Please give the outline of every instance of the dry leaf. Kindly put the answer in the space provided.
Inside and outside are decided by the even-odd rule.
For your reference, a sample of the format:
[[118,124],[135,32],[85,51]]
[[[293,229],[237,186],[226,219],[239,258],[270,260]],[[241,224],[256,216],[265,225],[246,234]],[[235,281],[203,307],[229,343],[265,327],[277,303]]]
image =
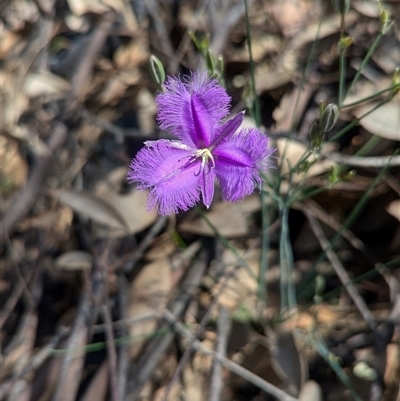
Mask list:
[[301,401],[323,401],[323,392],[321,387],[317,382],[310,380],[303,384],[301,388],[300,395],[299,393],[298,400]]
[[131,41],[130,43],[124,46],[119,46],[115,53],[114,58],[114,63],[118,69],[126,70],[130,70],[135,68],[148,61],[149,53],[147,49],[142,41]]
[[93,192],[82,190],[81,191],[75,190],[55,190],[50,193],[62,202],[73,209],[76,212],[86,217],[91,219],[97,223],[105,225],[111,228],[127,229],[124,220],[113,205],[110,204],[98,197]]
[[[245,255],[241,252],[246,261],[247,266],[242,266],[237,269],[233,277],[229,280],[227,285],[223,289],[222,293],[220,295],[219,293],[223,280],[218,283],[212,290],[213,294],[219,294],[219,304],[225,307],[230,311],[235,311],[240,305],[245,311],[251,315],[256,316],[258,312],[257,305],[259,304],[258,291],[258,283],[257,279],[259,272],[259,267],[260,255],[258,250]],[[236,258],[229,250],[225,250],[223,254],[223,261],[226,272],[229,266],[233,266],[238,262]]]
[[[231,203],[219,202],[213,205],[210,211],[205,212],[206,216],[220,234],[228,238],[241,237],[247,235],[249,227],[247,216],[250,213],[259,210],[261,206],[260,197],[256,195],[252,195],[237,203]],[[179,227],[181,230],[192,233],[201,235],[214,237],[216,232],[209,226],[205,220],[199,216],[197,216],[192,220],[183,222]]]
[[275,131],[290,131],[292,127],[296,127],[303,116],[311,98],[313,96],[315,89],[314,85],[306,83],[299,86],[294,87],[294,89],[285,93],[282,97],[279,106],[275,108],[272,115],[276,123]]
[[96,195],[114,208],[117,212],[124,226],[129,233],[136,233],[142,231],[153,223],[157,219],[157,215],[155,211],[147,211],[147,191],[142,191],[132,190],[125,194],[118,193],[121,187],[121,183],[126,180],[126,167],[122,167],[111,171],[104,181],[102,181],[96,186],[95,191]]
[[11,140],[4,136],[0,136],[0,168],[1,188],[3,196],[10,190],[21,187],[26,182],[28,171],[28,166],[26,161],[19,152],[18,145],[16,142]]
[[64,97],[70,88],[70,84],[65,80],[58,76],[49,72],[43,72],[34,72],[27,74],[24,84],[24,90],[27,96],[31,98],[37,97],[43,95],[52,95],[58,98]]
[[[143,316],[153,312],[155,313],[164,309],[168,300],[168,295],[172,285],[170,264],[168,258],[164,257],[146,265],[134,280],[131,292],[131,302],[129,310],[129,317],[132,318]],[[136,356],[146,336],[151,334],[156,327],[156,321],[147,319],[130,327],[130,335],[135,341],[131,347],[131,357]]]
[[93,258],[91,254],[85,251],[73,250],[74,251],[69,251],[62,254],[55,259],[55,266],[57,269],[71,271],[76,271],[89,270],[92,266],[93,262]]
[[318,2],[311,2],[303,0],[281,0],[280,2],[275,2],[272,8],[272,13],[284,36],[290,37],[294,35],[306,25],[310,23],[310,19],[316,20],[316,19],[320,18],[321,8]]
[[303,355],[298,352],[292,333],[289,331],[281,331],[277,332],[267,328],[268,334],[268,343],[271,356],[271,362],[275,372],[285,384],[290,393],[296,396],[308,376],[308,368],[307,363]]
[[100,0],[67,0],[68,5],[71,11],[75,14],[79,16],[91,12],[96,14],[100,14],[109,11],[109,7]]
[[[383,105],[376,110],[361,119],[360,124],[363,127],[372,134],[388,139],[396,141],[400,141],[400,101],[398,97],[390,102]],[[359,106],[351,111],[357,118],[359,118],[374,107],[378,103],[367,103],[369,104]]]
[[92,401],[94,400],[99,401],[103,401],[107,399],[107,392],[109,376],[109,365],[107,360],[100,365],[101,366],[97,369],[96,373],[88,385],[84,393],[80,399],[80,401]]
[[390,214],[398,220],[400,221],[400,200],[397,200],[390,202],[386,209],[389,214]]
[[[277,140],[277,145],[280,161],[282,172],[284,174],[288,172],[290,168],[296,165],[296,164],[307,151],[307,146],[303,143],[286,138],[281,138]],[[337,164],[331,160],[325,159],[324,160],[318,161],[310,167],[307,172],[307,176],[310,177],[316,176],[330,170],[332,166]],[[301,180],[304,173],[298,173],[293,176],[293,181],[298,182]],[[328,151],[333,150],[336,145],[332,143],[325,146],[324,150]],[[315,159],[315,155],[310,155],[307,161],[311,162]]]
[[378,18],[379,16],[379,4],[377,1],[371,0],[353,0],[352,3],[352,7],[362,14],[368,17],[373,18]]

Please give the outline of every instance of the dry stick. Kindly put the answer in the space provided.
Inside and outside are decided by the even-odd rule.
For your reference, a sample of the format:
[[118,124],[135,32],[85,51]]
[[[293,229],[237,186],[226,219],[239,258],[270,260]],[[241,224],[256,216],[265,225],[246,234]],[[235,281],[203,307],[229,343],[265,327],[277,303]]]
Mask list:
[[[15,375],[19,375],[27,365],[30,357],[33,351],[36,336],[38,320],[37,314],[32,307],[28,312],[26,312],[22,320],[17,337],[18,343],[13,350],[18,352],[19,356],[14,365],[13,370]],[[22,377],[16,381],[10,390],[8,401],[30,400],[31,387],[28,383],[29,380]]]
[[[51,167],[54,161],[53,153],[65,142],[67,135],[67,128],[62,122],[56,122],[53,127],[53,131],[48,142],[48,146],[49,152],[39,157],[28,182],[19,195],[16,201],[12,203],[10,209],[6,211],[3,219],[0,223],[0,243],[9,237],[10,233],[17,224],[20,221],[26,216],[36,200],[46,179],[52,170]],[[76,106],[76,98],[80,98],[83,93],[84,85],[90,75],[94,62],[95,56],[100,52],[104,42],[107,37],[112,26],[112,22],[103,20],[97,28],[93,31],[91,40],[89,42],[88,50],[81,62],[71,82],[72,90],[71,96],[68,103],[67,110],[73,110]]]
[[351,280],[347,272],[344,268],[336,254],[333,250],[319,222],[313,213],[308,209],[303,209],[310,223],[312,229],[323,250],[331,263],[336,273],[364,319],[369,325],[373,331],[376,329],[377,325],[373,316]]
[[87,341],[88,333],[88,322],[92,320],[94,308],[92,300],[93,287],[92,278],[89,278],[86,283],[86,287],[80,303],[80,305],[66,346],[67,352],[64,358],[59,376],[56,390],[53,396],[53,401],[74,401],[81,380],[85,354],[84,347]]
[[68,108],[75,109],[76,103],[83,100],[84,98],[87,87],[87,83],[89,80],[96,57],[101,51],[106,40],[109,35],[113,25],[114,14],[110,13],[108,14],[103,14],[102,19],[91,35],[90,39],[88,41],[88,45],[85,49],[85,54],[83,54],[75,74],[73,76],[71,82],[72,95],[69,100]]
[[354,235],[352,231],[347,228],[342,226],[340,222],[328,215],[318,203],[310,199],[304,202],[305,206],[303,204],[297,203],[292,207],[303,212],[307,209],[311,211],[317,218],[331,228],[336,231],[342,230],[341,233],[342,237],[348,241],[353,247],[362,253],[369,261],[373,265],[377,264],[378,259],[371,251],[359,238]]
[[362,253],[382,276],[388,284],[389,288],[394,288],[393,293],[400,291],[400,285],[392,273],[382,264],[378,262],[378,259],[370,249],[357,237],[350,230],[345,227],[342,227],[340,223],[331,217],[321,208],[317,202],[310,200],[305,201],[306,208],[303,204],[296,203],[293,208],[303,212],[307,208],[321,221],[336,231],[342,230],[341,235],[356,249]]
[[383,179],[389,187],[393,189],[398,195],[400,198],[400,183],[397,179],[392,176],[388,175],[386,175]]
[[[144,2],[148,13],[152,18],[156,33],[158,38],[160,42],[160,47],[167,57],[171,64],[174,57],[174,49],[171,41],[166,27],[162,17],[161,18],[160,10],[159,6],[155,0],[147,0]],[[167,66],[168,70],[170,69],[170,66]]]
[[105,244],[101,249],[99,255],[96,250],[92,251],[97,255],[92,274],[98,274],[101,279],[101,299],[99,300],[101,303],[100,311],[105,325],[105,329],[107,352],[108,358],[110,389],[111,397],[112,401],[120,401],[120,396],[118,390],[117,358],[117,354],[114,333],[113,334],[112,319],[108,306],[109,298],[109,292],[107,279],[108,263],[110,248],[110,239],[108,238]]
[[9,209],[5,212],[3,220],[0,223],[0,243],[6,240],[16,225],[26,216],[38,197],[45,180],[52,170],[51,167],[54,162],[54,152],[65,142],[67,135],[67,128],[63,123],[57,122],[53,127],[53,131],[47,144],[49,151],[39,157],[34,166],[33,170],[27,183],[18,196],[15,201],[10,203]]
[[[149,320],[154,320],[159,318],[159,313],[154,311],[135,317],[128,317],[118,320],[111,322],[111,324],[114,330],[119,329],[123,329],[128,326],[132,326],[143,322]],[[94,335],[94,333],[101,333],[105,331],[106,327],[106,323],[99,323],[101,324],[96,324],[91,327],[91,331]],[[120,295],[120,291],[124,291],[119,289],[118,295]]]
[[[228,2],[229,8],[220,13],[215,9],[215,2],[210,0],[209,9],[209,16],[212,24],[212,28],[211,30],[213,38],[210,45],[210,48],[213,54],[217,55],[221,54],[228,40],[228,38],[232,28],[236,25],[245,12],[245,7],[242,1],[233,6]],[[255,0],[249,0],[249,7]]]
[[81,117],[88,121],[88,122],[101,128],[105,131],[114,135],[116,142],[120,144],[123,143],[126,137],[130,137],[134,138],[143,139],[143,137],[140,133],[140,130],[132,128],[128,129],[122,128],[94,114],[90,113],[87,109],[83,108],[81,111]]
[[[118,371],[118,393],[121,401],[124,399],[125,395],[128,375],[129,367],[129,349],[127,343],[122,343],[119,348]],[[119,315],[120,319],[125,320],[128,315],[129,295],[129,284],[127,280],[124,275],[120,274],[118,277],[119,288],[118,295]],[[125,324],[120,330],[119,337],[126,338],[128,335],[128,331]]]
[[[131,376],[133,379],[129,384],[129,389],[124,400],[131,401],[136,400],[145,384],[149,379],[156,366],[173,339],[174,334],[168,331],[160,337],[155,338],[148,343],[145,351],[141,357]],[[182,284],[181,288],[170,304],[170,312],[177,320],[181,317],[185,310],[188,303],[195,295],[207,265],[205,252],[204,250],[192,264]],[[169,325],[164,323],[159,326],[157,330],[169,329]]]
[[23,370],[6,381],[0,385],[0,396],[4,398],[7,396],[13,385],[16,381],[21,379],[28,374],[32,372],[37,370],[47,359],[52,353],[54,349],[60,341],[67,336],[69,332],[69,328],[64,327],[60,327],[55,335],[49,340],[47,344],[43,347],[32,357]]
[[[196,31],[198,26],[198,22],[192,19],[189,23],[175,52],[173,58],[169,60],[169,73],[172,75],[176,75],[179,71],[179,67],[191,44],[191,39],[188,32],[192,31]],[[202,0],[198,2],[194,14],[199,15],[204,14],[210,1],[211,0]]]
[[341,153],[327,152],[322,154],[324,157],[340,163],[343,163],[350,166],[360,167],[375,168],[381,168],[387,166],[400,166],[400,155],[390,156],[380,156],[362,157],[342,155]]
[[137,262],[141,259],[145,251],[152,243],[154,238],[162,229],[167,221],[167,217],[163,216],[162,215],[152,227],[149,231],[145,237],[140,243],[136,251],[130,260],[130,261],[125,264],[123,268],[124,273],[128,275],[132,272],[135,267]]
[[110,383],[111,391],[111,397],[112,401],[120,401],[120,398],[118,388],[117,362],[117,356],[114,336],[112,328],[112,321],[109,310],[105,302],[101,308],[102,316],[106,325],[106,336],[107,350],[109,362]]
[[174,315],[170,311],[166,310],[163,315],[166,320],[172,325],[173,325],[177,332],[188,339],[191,344],[190,347],[206,355],[211,356],[222,364],[227,369],[258,387],[263,391],[275,397],[281,401],[298,401],[298,399],[289,395],[279,388],[268,382],[234,362],[203,346],[199,340],[191,341],[192,333],[184,327],[184,325],[177,321]]
[[[213,299],[209,306],[207,311],[203,316],[197,329],[193,334],[192,341],[195,341],[204,329],[204,327],[207,323],[210,318],[212,312],[217,303],[220,296],[225,289],[230,280],[234,275],[237,269],[242,266],[244,258],[241,258],[225,276],[225,280],[220,287],[218,292]],[[167,387],[163,396],[162,401],[166,401],[169,393],[174,383],[179,377],[184,367],[188,361],[190,356],[190,343],[187,349],[186,349],[181,358],[172,378],[171,379]]]
[[[14,288],[12,294],[8,298],[1,312],[0,317],[0,327],[3,327],[4,324],[20,298],[25,289],[27,291],[26,283],[17,267],[19,273],[18,277],[20,280]],[[30,269],[27,273],[27,281],[30,281],[34,272],[34,269]]]
[[[227,308],[221,307],[219,311],[217,326],[217,330],[218,336],[216,346],[216,354],[222,357],[225,357],[230,329],[229,314]],[[223,388],[222,372],[222,365],[220,361],[215,358],[214,360],[213,367],[211,373],[211,379],[209,401],[220,401]]]

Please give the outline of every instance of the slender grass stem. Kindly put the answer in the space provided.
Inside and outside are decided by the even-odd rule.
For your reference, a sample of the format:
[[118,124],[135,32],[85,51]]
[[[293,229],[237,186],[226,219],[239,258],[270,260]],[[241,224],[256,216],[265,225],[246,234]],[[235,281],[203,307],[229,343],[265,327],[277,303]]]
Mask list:
[[265,279],[269,266],[268,252],[270,245],[270,238],[268,230],[270,223],[270,217],[267,209],[266,200],[266,196],[264,192],[261,192],[261,205],[262,227],[262,232],[261,255],[259,275],[258,286],[259,292],[259,296],[262,302],[266,304],[268,300],[268,295],[266,290]]
[[[346,51],[344,48],[340,48],[339,61],[339,91],[338,98],[339,108],[344,99],[344,89],[346,78]],[[342,47],[342,43],[344,38],[344,21],[345,15],[341,13],[340,26],[340,34],[339,47]]]
[[339,73],[340,77],[339,82],[339,108],[341,108],[341,105],[345,98],[344,94],[343,96],[344,90],[345,81],[346,73],[346,61],[345,50],[344,50],[340,52],[339,65]]
[[396,83],[371,95],[354,102],[346,104],[341,106],[341,109],[352,107],[374,99],[385,93],[390,91],[395,90],[400,86],[398,83]]
[[280,310],[282,315],[286,312],[294,309],[296,305],[296,299],[295,288],[293,280],[293,272],[294,264],[293,253],[291,245],[288,220],[290,207],[286,205],[284,205],[280,212],[281,212],[281,222],[280,245],[279,244],[280,252],[280,297],[281,301]]
[[246,30],[247,40],[249,55],[250,62],[251,80],[251,87],[253,94],[254,104],[253,109],[254,107],[254,119],[257,126],[261,126],[261,112],[259,99],[257,95],[255,81],[255,67],[252,52],[252,45],[250,28],[250,24],[248,10],[248,1],[244,0],[245,8]]
[[373,43],[369,49],[360,66],[350,85],[350,86],[342,100],[346,100],[345,99],[351,91],[356,83],[357,83],[363,71],[363,70],[373,54],[377,47],[383,35],[384,34],[380,31],[378,35],[375,39]]
[[354,127],[364,118],[376,110],[383,105],[387,103],[392,99],[388,98],[383,100],[377,104],[370,110],[368,111],[358,118],[355,119],[349,124],[337,133],[331,138],[325,143],[328,143],[334,141],[338,139]]

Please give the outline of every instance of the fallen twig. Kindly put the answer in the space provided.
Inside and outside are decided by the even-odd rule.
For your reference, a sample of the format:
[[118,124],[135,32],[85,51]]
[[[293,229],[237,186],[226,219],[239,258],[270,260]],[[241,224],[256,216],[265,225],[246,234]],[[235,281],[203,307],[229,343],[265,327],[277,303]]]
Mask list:
[[14,228],[29,212],[41,191],[44,182],[51,172],[52,171],[51,166],[54,162],[54,152],[65,142],[67,135],[67,128],[62,122],[56,122],[53,127],[53,131],[47,144],[49,151],[39,157],[33,169],[29,179],[26,185],[18,195],[15,202],[11,202],[8,210],[4,213],[4,217],[2,221],[0,221],[0,243],[7,239]]
[[[127,343],[122,343],[119,348],[118,371],[118,393],[121,401],[124,400],[128,378],[129,366],[129,349]],[[125,319],[128,315],[129,293],[129,284],[125,276],[121,274],[118,278],[119,288],[118,294],[119,316],[121,319]],[[123,338],[128,336],[128,331],[125,325],[120,330],[119,335]]]
[[[142,355],[130,376],[132,379],[128,386],[127,396],[124,399],[131,401],[137,399],[144,385],[147,381],[161,358],[173,339],[174,334],[169,332],[160,337],[152,340],[148,343],[145,351]],[[171,314],[178,320],[184,312],[188,303],[195,295],[207,265],[205,250],[192,264],[188,273],[175,297],[170,303],[169,309]],[[170,328],[168,324],[162,323],[157,330],[161,330]]]
[[[227,308],[221,307],[219,311],[217,326],[217,330],[218,336],[216,343],[216,354],[222,357],[226,356],[227,343],[230,330],[229,314]],[[209,401],[220,401],[223,388],[222,369],[222,365],[220,361],[215,357],[211,373],[211,379],[210,388]]]
[[267,393],[277,398],[282,401],[298,401],[298,399],[289,395],[282,390],[234,362],[203,346],[199,340],[191,341],[193,334],[180,323],[170,311],[166,310],[164,313],[164,317],[176,330],[181,335],[189,339],[190,344],[190,348],[194,349],[206,355],[210,355],[221,363],[226,368],[237,375],[248,381]]
[[368,308],[364,300],[363,300],[337,256],[333,250],[330,243],[325,234],[319,222],[312,211],[304,207],[304,211],[309,221],[312,229],[324,252],[331,263],[336,273],[364,319],[369,325],[373,331],[376,329],[377,325],[375,320],[372,314]]
[[61,340],[67,336],[69,332],[69,328],[64,327],[60,327],[56,334],[49,340],[47,344],[43,347],[35,354],[21,371],[5,381],[0,385],[0,394],[3,398],[7,396],[15,382],[22,379],[28,374],[37,370],[51,355],[54,349]]
[[352,156],[344,155],[340,153],[328,152],[324,153],[323,151],[323,156],[334,161],[346,164],[347,165],[357,167],[376,168],[380,168],[384,167],[388,165],[393,167],[396,166],[400,166],[400,155],[388,156],[378,156],[364,157]]

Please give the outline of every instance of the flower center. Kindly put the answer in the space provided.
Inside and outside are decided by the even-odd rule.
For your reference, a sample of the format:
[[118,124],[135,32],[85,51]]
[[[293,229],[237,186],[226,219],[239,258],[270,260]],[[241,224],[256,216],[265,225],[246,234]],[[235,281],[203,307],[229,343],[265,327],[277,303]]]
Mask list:
[[206,164],[208,165],[208,161],[211,160],[211,164],[210,169],[214,168],[215,166],[215,162],[213,156],[211,152],[208,148],[203,148],[205,149],[201,149],[197,150],[194,156],[196,158],[201,158],[201,166],[199,174],[203,172]]

